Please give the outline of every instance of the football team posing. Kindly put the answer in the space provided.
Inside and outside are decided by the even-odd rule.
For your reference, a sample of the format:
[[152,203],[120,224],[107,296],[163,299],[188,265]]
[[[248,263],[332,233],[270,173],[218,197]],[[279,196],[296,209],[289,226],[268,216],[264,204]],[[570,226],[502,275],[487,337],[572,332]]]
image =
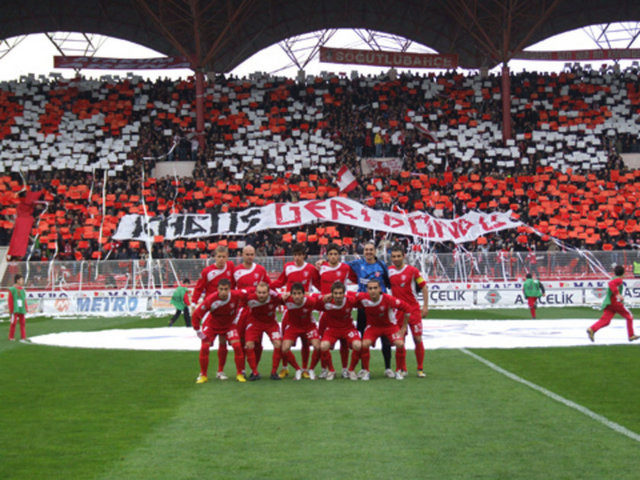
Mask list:
[[[215,263],[203,269],[192,295],[193,314],[192,325],[201,341],[199,357],[200,373],[195,383],[208,382],[209,351],[216,337],[219,341],[217,379],[227,380],[224,370],[228,343],[233,350],[238,382],[255,381],[261,378],[258,368],[262,352],[262,335],[267,334],[273,346],[273,352],[270,379],[279,380],[289,375],[289,365],[295,372],[294,379],[316,379],[315,368],[320,361],[322,370],[318,377],[332,380],[337,376],[330,351],[339,340],[343,378],[366,381],[370,379],[370,349],[379,337],[384,345],[395,345],[396,371],[390,368],[390,348],[385,357],[385,376],[401,380],[407,375],[405,336],[410,331],[416,347],[417,377],[423,377],[424,347],[422,341],[422,318],[428,314],[428,293],[426,283],[418,269],[406,263],[403,247],[393,246],[391,254],[392,265],[388,267],[376,258],[373,242],[364,247],[364,258],[348,263],[342,262],[339,247],[334,244],[327,246],[327,260],[320,260],[314,265],[307,262],[304,245],[296,244],[293,249],[293,262],[286,263],[278,280],[270,281],[265,268],[255,262],[255,250],[251,245],[243,248],[241,265],[229,261],[227,248],[222,246],[215,250]],[[299,337],[302,342],[300,364],[291,349]],[[357,283],[359,292],[347,292],[346,281]],[[281,325],[277,320],[276,313],[280,306],[284,308]],[[354,324],[352,309],[358,309],[358,330]],[[422,291],[424,302],[422,307],[418,301],[418,290]],[[320,311],[318,323],[314,320],[313,311]],[[249,376],[245,376],[245,360],[249,367]],[[320,293],[310,293],[313,286]],[[359,361],[362,369],[355,373]],[[284,287],[284,294],[275,291]],[[391,294],[385,293],[389,287]]]

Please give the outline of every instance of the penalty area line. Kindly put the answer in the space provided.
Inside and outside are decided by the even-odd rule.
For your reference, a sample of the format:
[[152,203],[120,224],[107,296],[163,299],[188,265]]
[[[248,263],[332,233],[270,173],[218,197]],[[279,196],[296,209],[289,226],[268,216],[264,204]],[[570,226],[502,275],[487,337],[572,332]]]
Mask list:
[[469,356],[482,363],[493,370],[544,395],[551,399],[577,411],[609,428],[637,442],[640,442],[640,435],[632,431],[617,423],[610,420],[603,416],[598,414],[583,406],[565,398],[557,394],[504,369],[492,362],[462,347],[460,351]]

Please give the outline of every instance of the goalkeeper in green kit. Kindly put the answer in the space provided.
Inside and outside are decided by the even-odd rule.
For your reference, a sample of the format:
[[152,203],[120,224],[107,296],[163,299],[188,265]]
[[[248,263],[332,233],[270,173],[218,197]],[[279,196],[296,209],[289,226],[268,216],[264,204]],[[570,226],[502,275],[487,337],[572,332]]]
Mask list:
[[183,314],[186,327],[191,327],[191,321],[189,309],[190,302],[189,295],[189,290],[187,286],[189,283],[189,278],[184,278],[181,286],[178,287],[174,292],[171,299],[171,303],[177,310],[169,322],[169,326],[172,326],[182,313]]
[[526,273],[526,279],[523,285],[523,294],[527,300],[530,312],[533,319],[536,319],[536,314],[537,300],[545,294],[545,289],[541,282],[533,279],[531,273]]

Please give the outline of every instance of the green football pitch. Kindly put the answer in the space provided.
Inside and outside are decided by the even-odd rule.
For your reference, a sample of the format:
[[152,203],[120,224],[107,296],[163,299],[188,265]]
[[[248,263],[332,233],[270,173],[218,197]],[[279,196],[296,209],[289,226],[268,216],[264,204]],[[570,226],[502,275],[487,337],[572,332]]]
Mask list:
[[[8,322],[0,323],[0,479],[328,479],[426,478],[441,479],[640,479],[637,457],[640,445],[640,416],[638,412],[640,356],[639,345],[511,349],[427,350],[426,379],[416,378],[414,352],[408,352],[409,376],[403,382],[384,378],[380,352],[372,352],[372,378],[371,382],[270,380],[241,384],[231,380],[194,384],[198,369],[197,352],[102,350],[54,347],[7,341]],[[27,331],[30,336],[56,332],[166,326],[166,318],[28,319]],[[523,310],[431,311],[430,318],[479,319],[528,318],[528,311]],[[590,309],[540,309],[540,318],[596,318],[598,313]],[[271,352],[265,352],[260,371],[267,374]],[[233,379],[233,363],[230,351],[226,373]]]

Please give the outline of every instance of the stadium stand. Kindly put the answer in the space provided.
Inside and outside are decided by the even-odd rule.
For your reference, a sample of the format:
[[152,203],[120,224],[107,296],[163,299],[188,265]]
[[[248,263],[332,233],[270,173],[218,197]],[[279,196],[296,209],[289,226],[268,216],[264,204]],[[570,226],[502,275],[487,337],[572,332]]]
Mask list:
[[[31,76],[0,84],[0,142],[4,171],[0,181],[0,243],[8,243],[22,172],[31,190],[44,190],[48,208],[35,211],[39,220],[32,233],[39,236],[28,252],[29,260],[112,259],[147,258],[144,243],[109,241],[120,217],[128,213],[144,213],[143,199],[149,215],[177,212],[220,213],[268,203],[341,196],[335,175],[338,166],[346,165],[358,178],[359,186],[347,195],[377,209],[419,210],[450,219],[469,210],[510,211],[542,236],[525,227],[480,238],[469,250],[521,252],[547,250],[552,236],[573,247],[595,250],[617,250],[639,243],[640,170],[627,170],[619,154],[638,151],[640,91],[637,87],[638,68],[593,70],[575,66],[559,74],[520,73],[511,75],[514,139],[502,143],[499,77],[453,73],[349,78],[332,74],[307,78],[305,82],[256,74],[243,79],[219,75],[206,86],[205,148],[197,150],[194,136],[195,108],[193,80],[148,82],[138,77],[65,80],[57,77]],[[314,225],[300,229],[261,232],[243,239],[257,246],[258,255],[285,255],[296,241],[306,241],[314,255],[332,240],[342,243],[346,253],[354,253],[371,234],[349,226]],[[221,242],[228,242],[232,257],[238,253],[236,240],[168,241],[159,238],[152,251],[153,258],[205,258]],[[152,177],[157,160],[196,160],[193,178]],[[454,252],[452,244],[437,245],[436,252]]]

